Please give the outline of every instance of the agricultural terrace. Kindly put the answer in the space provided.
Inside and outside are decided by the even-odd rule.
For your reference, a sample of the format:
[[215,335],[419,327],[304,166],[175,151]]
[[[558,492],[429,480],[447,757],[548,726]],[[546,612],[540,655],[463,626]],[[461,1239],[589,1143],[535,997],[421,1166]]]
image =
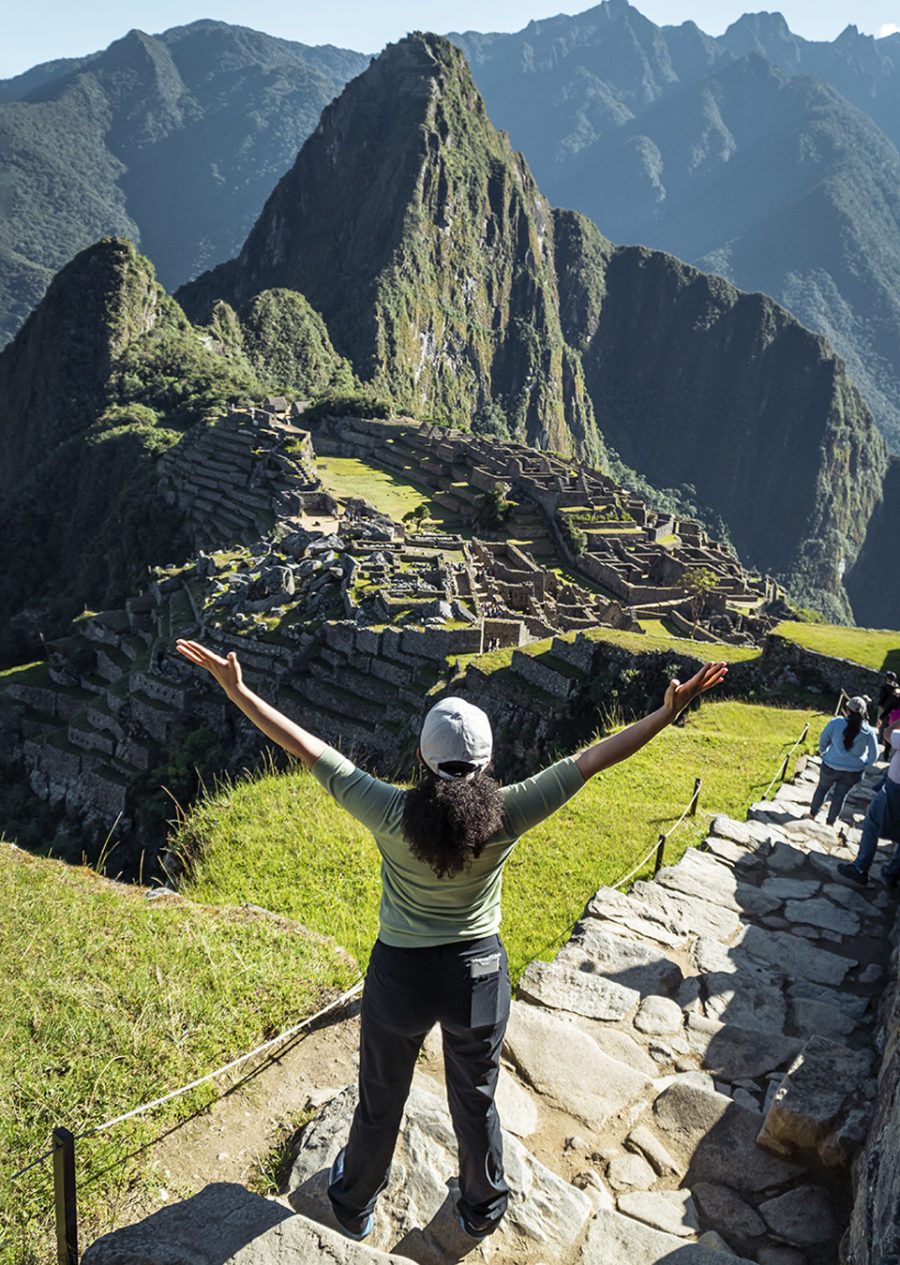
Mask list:
[[401,522],[405,515],[424,506],[430,518],[448,529],[458,530],[458,526],[432,498],[430,490],[407,478],[401,478],[386,468],[367,463],[357,458],[332,456],[324,457],[316,456],[316,469],[324,488],[340,499],[362,498],[396,522]]
[[789,639],[806,648],[827,655],[852,661],[877,671],[891,670],[900,675],[900,631],[894,630],[872,629],[790,621],[785,621],[775,626],[774,633]]

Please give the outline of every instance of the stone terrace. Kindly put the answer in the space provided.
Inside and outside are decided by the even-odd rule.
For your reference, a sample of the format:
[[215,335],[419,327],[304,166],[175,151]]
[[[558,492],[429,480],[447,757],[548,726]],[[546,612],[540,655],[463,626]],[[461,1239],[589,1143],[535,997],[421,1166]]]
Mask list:
[[83,1265],[108,1265],[126,1258],[157,1265],[188,1255],[200,1265],[240,1259],[243,1265],[274,1265],[292,1250],[298,1260],[427,1262],[492,1261],[501,1265],[735,1265],[833,1265],[851,1206],[850,1166],[865,1138],[872,1110],[875,1021],[895,904],[879,884],[862,892],[836,879],[836,859],[853,855],[861,813],[872,793],[871,775],[849,796],[844,809],[847,842],[804,816],[818,772],[813,761],[771,801],[754,805],[746,822],[715,817],[704,845],[627,893],[601,887],[555,960],[529,965],[512,1008],[498,1095],[512,1198],[502,1229],[480,1247],[462,1235],[454,1217],[456,1146],[443,1095],[440,1043],[432,1032],[415,1079],[390,1184],[379,1203],[372,1240],[352,1245],[337,1234],[325,1194],[327,1168],[346,1135],[356,1089],[331,1089],[300,1137],[283,1195],[267,1201],[224,1183],[96,1242],[86,1254]]
[[[312,423],[313,441],[318,452],[358,456],[412,478],[435,491],[434,502],[463,521],[473,521],[488,494],[501,485],[517,500],[506,529],[537,561],[574,568],[633,616],[666,616],[682,631],[692,630],[691,573],[711,571],[714,582],[705,601],[704,621],[722,638],[752,640],[767,626],[758,619],[767,604],[780,597],[773,581],[747,573],[732,552],[709,538],[696,523],[660,514],[605,475],[567,459],[520,445],[481,438],[465,432],[401,421],[382,421],[344,417]],[[567,542],[567,524],[585,533],[586,549],[577,554]]]

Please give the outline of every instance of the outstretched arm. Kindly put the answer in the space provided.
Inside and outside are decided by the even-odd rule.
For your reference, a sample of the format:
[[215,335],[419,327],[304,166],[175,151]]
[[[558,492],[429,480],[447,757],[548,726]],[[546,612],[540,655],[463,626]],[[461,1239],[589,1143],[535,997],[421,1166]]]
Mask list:
[[596,743],[575,757],[575,762],[585,780],[597,773],[631,756],[677,718],[681,711],[700,694],[719,684],[727,673],[726,663],[707,663],[691,678],[683,684],[673,679],[667,688],[662,706],[655,711],[617,733]]
[[207,670],[230,698],[259,730],[284,749],[301,760],[306,767],[311,767],[326,749],[326,743],[305,730],[258,696],[243,683],[240,664],[234,652],[223,658],[194,641],[179,639],[176,644],[177,651],[190,662]]

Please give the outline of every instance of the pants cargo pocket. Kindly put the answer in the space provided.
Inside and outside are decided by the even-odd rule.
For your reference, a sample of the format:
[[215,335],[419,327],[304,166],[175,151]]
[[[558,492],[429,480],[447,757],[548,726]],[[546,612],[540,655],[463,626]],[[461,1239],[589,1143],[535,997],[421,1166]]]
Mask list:
[[470,1014],[470,1027],[479,1028],[496,1025],[500,1014],[501,984],[500,954],[492,954],[484,958],[473,959],[470,964],[471,993]]

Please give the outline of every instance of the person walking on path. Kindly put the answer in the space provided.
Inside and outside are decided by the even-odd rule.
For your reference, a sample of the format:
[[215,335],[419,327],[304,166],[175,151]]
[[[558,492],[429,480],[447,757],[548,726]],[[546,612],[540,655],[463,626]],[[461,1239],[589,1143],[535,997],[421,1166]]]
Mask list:
[[887,732],[886,736],[892,750],[892,758],[882,787],[873,797],[863,823],[856,860],[852,863],[842,862],[837,865],[838,873],[859,886],[866,886],[870,867],[875,856],[880,838],[886,838],[895,842],[894,853],[882,873],[882,880],[889,889],[896,887],[900,878],[900,723]]
[[826,822],[832,827],[839,816],[845,798],[850,789],[859,782],[865,769],[877,760],[879,752],[878,738],[874,729],[868,724],[866,699],[855,695],[847,703],[847,717],[836,717],[825,726],[819,738],[821,761],[819,781],[811,801],[808,817],[815,819],[829,793],[831,797]]
[[501,883],[504,866],[520,836],[555,812],[595,774],[631,756],[675,720],[689,703],[725,678],[725,663],[707,663],[687,682],[670,681],[661,707],[628,727],[518,783],[501,788],[488,774],[492,753],[492,733],[487,714],[464,699],[446,697],[427,713],[419,739],[420,780],[410,790],[377,780],[253,693],[244,683],[236,654],[223,658],[193,641],[179,640],[176,647],[187,660],[209,671],[231,700],[268,737],[300,760],[338,803],[371,830],[381,854],[382,889],[378,938],[373,948],[362,998],[358,1103],[347,1142],[332,1164],[328,1192],[337,1223],[348,1237],[359,1240],[372,1232],[376,1200],[388,1182],[392,1157],[419,1050],[434,1024],[441,1025],[449,1107],[459,1150],[459,1219],[464,1232],[479,1240],[495,1232],[508,1206],[499,1118],[494,1102],[502,1043],[511,1006],[507,958],[499,936]]

